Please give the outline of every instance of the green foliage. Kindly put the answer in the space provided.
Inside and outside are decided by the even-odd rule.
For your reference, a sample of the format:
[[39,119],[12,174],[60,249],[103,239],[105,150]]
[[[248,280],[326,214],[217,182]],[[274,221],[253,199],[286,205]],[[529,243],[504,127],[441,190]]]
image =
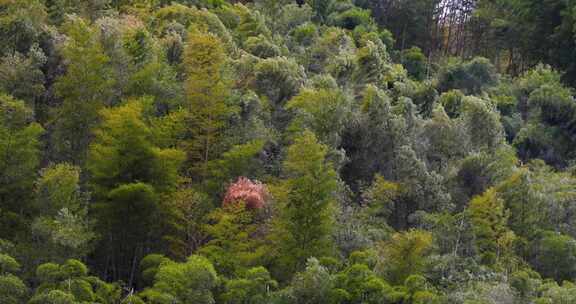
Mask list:
[[533,239],[538,232],[536,227],[543,227],[544,215],[541,210],[543,205],[541,194],[537,189],[536,182],[532,181],[534,177],[528,170],[522,170],[514,173],[509,179],[497,187],[497,190],[500,194],[510,212],[510,217],[508,221],[508,226],[519,236],[529,239]]
[[144,257],[140,262],[140,267],[142,271],[142,279],[146,286],[152,286],[157,273],[161,265],[170,261],[169,259],[164,256],[160,254],[151,254]]
[[334,192],[336,188],[336,175],[334,171],[326,161],[327,147],[319,143],[313,133],[306,131],[298,136],[288,150],[288,154],[283,166],[285,172],[289,178],[283,187],[286,194],[282,199],[279,220],[276,226],[276,236],[279,240],[279,263],[287,271],[300,268],[305,260],[310,257],[331,255],[331,245],[330,234],[334,216]]
[[271,34],[265,22],[265,18],[259,11],[255,10],[251,10],[247,7],[237,2],[234,7],[234,12],[238,19],[236,24],[235,31],[240,38],[244,40],[250,37],[262,35],[266,37]]
[[[573,85],[576,12],[571,1],[487,0],[470,1],[266,0],[243,1],[201,0],[0,0],[0,175],[0,260],[0,303],[63,304],[174,304],[178,303],[303,304],[550,304],[575,302],[576,202],[576,109]],[[246,179],[257,180],[259,205],[241,186]],[[247,202],[229,200],[244,196]]]
[[471,154],[461,161],[458,171],[457,176],[459,187],[459,192],[458,199],[460,204],[467,204],[470,199],[475,196],[481,194],[489,188],[505,181],[514,171],[518,164],[518,160],[513,149],[509,147],[503,147],[492,153],[483,152]]
[[154,97],[154,101],[158,112],[163,113],[181,104],[184,97],[184,90],[177,82],[177,75],[175,71],[171,66],[164,62],[155,62],[153,61],[146,64],[140,69],[132,75],[128,82],[126,91],[126,95],[132,97],[140,97],[147,96]]
[[254,68],[255,74],[255,88],[256,92],[267,97],[274,107],[281,107],[283,103],[296,94],[299,90],[305,76],[302,67],[298,65],[295,61],[285,57],[279,57],[275,58],[269,58],[258,62]]
[[0,275],[0,299],[2,303],[11,304],[23,303],[24,300],[27,296],[28,288],[21,279],[11,274],[6,274],[4,275]]
[[243,274],[251,267],[258,265],[259,261],[265,255],[267,247],[262,246],[261,241],[254,238],[258,228],[253,211],[246,208],[244,202],[236,203],[225,205],[222,209],[217,209],[207,216],[210,223],[204,227],[205,232],[211,238],[208,242],[198,250],[198,254],[205,256],[211,261],[218,273],[230,277]]
[[108,108],[101,111],[101,115],[103,119],[102,125],[95,132],[96,138],[90,149],[90,153],[87,166],[92,176],[92,181],[95,193],[99,197],[106,197],[109,191],[123,184],[137,181],[151,184],[158,192],[173,190],[177,180],[177,172],[183,156],[181,151],[170,149],[160,149],[153,146],[151,131],[144,121],[143,112],[144,103],[140,100],[131,100],[122,105],[115,108]]
[[554,232],[544,232],[540,239],[534,243],[535,247],[534,250],[535,256],[532,262],[536,270],[540,272],[545,277],[552,278],[559,282],[566,280],[573,280],[576,274],[576,270],[572,261],[576,258],[576,243],[572,237]]
[[212,203],[207,195],[190,188],[183,187],[175,191],[167,201],[161,203],[160,207],[163,211],[164,219],[169,228],[167,232],[163,237],[168,243],[170,255],[180,259],[184,259],[197,250],[206,238],[206,234],[203,228],[205,218],[213,207]]
[[547,284],[544,289],[545,289],[541,297],[535,302],[539,304],[551,303],[555,304],[558,303],[562,304],[567,303],[576,299],[576,286],[572,283],[568,282],[564,282],[561,287],[557,284],[551,283]]
[[330,14],[334,7],[334,5],[336,1],[332,0],[307,0],[306,3],[315,11],[316,15],[317,18],[322,22],[326,20],[326,19]]
[[401,284],[412,275],[421,274],[427,266],[426,260],[431,250],[433,239],[431,234],[425,231],[417,230],[411,230],[406,232],[394,234],[390,240],[382,245],[381,249],[383,258],[377,267],[380,268],[390,282],[394,284]]
[[384,81],[386,80],[386,76],[389,72],[390,68],[389,63],[389,57],[385,45],[379,40],[366,40],[356,54],[356,60],[358,67],[354,74],[355,81],[360,84],[372,84],[380,87],[384,86]]
[[305,270],[296,274],[291,283],[290,297],[293,299],[291,303],[307,303],[311,304],[330,303],[336,303],[346,298],[341,298],[346,294],[334,290],[332,276],[325,267],[322,266],[316,258],[309,258]]
[[88,302],[111,303],[118,300],[120,296],[118,286],[106,283],[97,278],[88,275],[88,268],[80,261],[71,259],[62,264],[49,263],[38,266],[36,273],[40,284],[36,289],[32,298],[29,303],[38,304],[50,303],[51,304]]
[[150,34],[145,29],[139,28],[135,29],[131,32],[126,33],[124,39],[124,48],[128,54],[131,58],[132,62],[135,66],[140,66],[151,60],[154,55],[154,51],[152,47],[152,38]]
[[13,304],[22,303],[28,294],[28,288],[22,280],[15,275],[20,271],[20,264],[12,257],[4,253],[0,249],[0,299],[2,303]]
[[176,186],[179,168],[184,158],[182,151],[171,149],[159,149],[153,145],[151,131],[143,120],[143,103],[138,100],[132,100],[118,107],[105,109],[100,112],[103,118],[102,126],[96,131],[96,138],[91,147],[87,166],[91,176],[91,185],[97,202],[93,207],[99,221],[98,225],[105,241],[101,243],[101,248],[112,246],[121,253],[123,261],[118,261],[117,267],[121,267],[123,276],[134,277],[134,267],[124,268],[132,259],[132,254],[143,255],[138,248],[145,242],[158,235],[154,235],[155,225],[160,224],[157,219],[159,212],[158,197],[174,190]]
[[291,34],[295,41],[299,45],[308,46],[312,44],[317,37],[318,33],[318,29],[316,25],[312,23],[306,23],[301,25],[300,25],[292,30]]
[[63,25],[68,38],[63,47],[63,56],[68,64],[66,73],[57,79],[55,86],[57,95],[63,100],[62,104],[55,113],[56,122],[54,128],[53,139],[55,144],[54,159],[71,162],[75,164],[83,164],[86,159],[87,150],[92,138],[91,131],[97,124],[99,120],[99,110],[111,101],[114,83],[111,69],[109,65],[110,59],[104,52],[99,39],[98,31],[85,20],[77,17],[72,17]]
[[84,207],[86,199],[80,189],[79,180],[80,182],[80,168],[64,163],[51,166],[42,170],[39,178],[36,184],[36,191],[37,207],[43,215],[55,215],[60,210],[65,208],[75,212],[80,210]]
[[32,304],[75,304],[76,302],[73,295],[71,295],[59,290],[51,290],[51,291],[37,295],[31,298],[31,300],[27,303]]
[[439,172],[444,172],[449,169],[454,161],[461,159],[466,155],[469,142],[469,137],[462,128],[458,121],[450,119],[444,111],[442,107],[437,107],[432,113],[430,120],[426,122],[424,126],[423,135],[428,139],[428,145],[426,153],[426,159],[429,167]]
[[27,53],[32,45],[38,41],[39,37],[42,33],[42,26],[45,24],[47,15],[42,1],[32,0],[25,0],[23,1],[2,1],[0,4],[1,9],[0,18],[0,36],[3,42],[4,42],[0,48],[0,53],[3,57],[15,51],[22,54]]
[[462,110],[462,106],[464,95],[461,91],[457,90],[451,90],[440,95],[439,99],[439,103],[443,106],[446,113],[450,118],[456,118],[460,116]]
[[487,149],[492,151],[499,147],[503,143],[504,137],[503,128],[498,113],[494,110],[493,106],[486,101],[475,97],[464,97],[463,102],[461,118],[469,134],[472,146],[474,150],[480,150]]
[[223,303],[234,304],[246,303],[255,304],[261,304],[268,303],[272,293],[278,286],[277,282],[273,280],[267,270],[263,267],[257,267],[255,268],[249,269],[245,275],[238,279],[234,279],[226,282],[225,287],[225,291],[221,296]]
[[302,89],[298,95],[293,98],[286,104],[286,108],[295,112],[295,117],[292,122],[291,130],[298,131],[305,129],[309,129],[316,134],[321,142],[332,147],[337,147],[340,143],[340,137],[343,131],[349,112],[349,106],[345,96],[341,92],[325,89],[316,90],[308,89]]
[[155,277],[155,281],[153,287],[142,292],[142,297],[150,303],[167,304],[172,303],[193,304],[209,304],[214,303],[214,297],[212,291],[216,286],[218,282],[218,276],[212,265],[207,259],[197,255],[189,256],[187,261],[183,263],[170,262],[161,264]]
[[34,122],[32,110],[25,105],[23,101],[17,100],[7,95],[0,95],[0,204],[2,211],[0,218],[2,229],[2,237],[11,238],[14,234],[13,225],[17,225],[17,214],[22,214],[30,205],[33,181],[40,162],[41,152],[40,137],[44,130],[40,125]]
[[481,195],[476,197],[470,202],[469,210],[474,233],[476,236],[476,243],[483,262],[488,265],[493,265],[499,262],[500,258],[505,258],[511,254],[512,246],[516,236],[512,231],[509,231],[506,225],[510,213],[505,208],[504,203],[495,190],[491,188]]
[[[26,101],[29,106],[33,105],[39,100],[46,90],[44,86],[45,75],[41,68],[46,63],[47,59],[45,54],[37,45],[33,45],[30,50],[28,57],[18,53],[11,54],[1,58],[0,71],[0,81],[2,90],[10,94],[16,98]],[[37,112],[40,109],[35,108]]]
[[357,7],[354,7],[349,9],[342,12],[333,13],[329,17],[329,23],[331,24],[345,29],[352,30],[360,26],[367,27],[367,28],[372,26],[373,22],[370,11],[362,9]]
[[190,160],[194,161],[194,166],[198,167],[197,173],[206,175],[207,163],[219,155],[218,142],[226,122],[226,118],[231,114],[232,109],[226,102],[229,88],[228,81],[223,73],[226,60],[226,54],[219,39],[215,35],[199,32],[194,30],[189,33],[188,40],[188,45],[185,52],[185,64],[187,68],[186,95],[187,123],[191,126],[188,132],[193,137],[186,149],[189,155]]
[[466,94],[479,94],[483,90],[493,85],[495,85],[498,79],[495,69],[488,59],[478,57],[466,62],[455,59],[449,60],[446,64],[442,66],[438,76],[438,86],[441,92],[444,92],[455,89],[459,89]]
[[345,292],[347,296],[347,301],[353,303],[382,303],[391,302],[392,288],[381,278],[377,276],[374,272],[370,270],[368,266],[363,264],[353,264],[336,275],[334,279],[336,288]]
[[[351,120],[351,126],[347,128],[343,141],[343,146],[350,160],[344,168],[343,175],[351,184],[359,182],[370,183],[376,173],[387,173],[391,171],[391,160],[395,154],[394,149],[406,139],[406,126],[400,115],[396,115],[393,111],[391,98],[383,91],[372,85],[368,85],[361,94],[362,98],[359,108]],[[374,155],[381,155],[375,158]]]
[[281,51],[280,51],[279,47],[275,45],[264,37],[262,35],[250,37],[246,39],[244,48],[253,55],[264,59],[279,56]]
[[409,49],[402,51],[402,62],[408,72],[410,76],[417,80],[423,80],[427,75],[427,57],[423,54],[421,49],[417,47],[414,47]]
[[368,205],[368,213],[372,216],[376,217],[379,221],[383,220],[388,222],[394,211],[396,202],[401,192],[401,185],[387,180],[379,174],[377,174],[374,179],[370,188],[367,189],[363,194],[365,200]]
[[264,142],[260,140],[256,140],[243,144],[234,146],[228,151],[223,153],[220,159],[214,160],[208,164],[209,172],[209,177],[205,184],[207,184],[206,188],[215,191],[223,192],[226,185],[234,179],[240,176],[246,176],[250,177],[257,176],[261,170],[260,163],[257,158],[258,154],[264,149]]

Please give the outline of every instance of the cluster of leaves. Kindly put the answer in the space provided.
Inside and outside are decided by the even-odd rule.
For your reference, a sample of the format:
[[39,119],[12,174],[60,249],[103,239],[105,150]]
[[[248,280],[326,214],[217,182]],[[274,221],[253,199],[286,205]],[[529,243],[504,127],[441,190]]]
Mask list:
[[[247,3],[223,1],[17,1],[0,1],[0,101],[0,240],[0,303],[121,303],[125,304],[220,303],[369,303],[388,304],[571,303],[576,301],[576,209],[576,106],[573,90],[562,83],[560,73],[543,64],[516,78],[501,77],[487,58],[440,60],[433,65],[417,46],[393,52],[394,42],[388,30],[379,27],[365,1],[329,0],[257,0]],[[246,195],[233,195],[240,187],[250,188],[256,203]]]

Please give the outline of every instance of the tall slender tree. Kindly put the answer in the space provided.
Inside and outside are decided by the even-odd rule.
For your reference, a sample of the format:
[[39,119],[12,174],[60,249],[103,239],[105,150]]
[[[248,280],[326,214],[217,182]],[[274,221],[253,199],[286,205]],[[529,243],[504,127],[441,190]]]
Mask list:
[[222,43],[215,35],[194,29],[188,34],[188,44],[185,50],[184,61],[186,67],[187,77],[185,84],[186,90],[188,117],[190,127],[188,135],[190,139],[188,143],[187,151],[197,174],[206,175],[207,165],[209,161],[216,158],[221,151],[218,146],[222,131],[226,124],[226,118],[233,110],[227,103],[227,99],[230,93],[230,85],[225,73],[227,57]]
[[99,227],[102,234],[98,262],[103,263],[101,268],[112,278],[121,278],[132,284],[139,259],[148,253],[161,237],[158,216],[159,212],[158,203],[160,198],[174,190],[177,182],[179,166],[185,157],[181,151],[169,149],[159,149],[153,145],[151,132],[143,118],[143,104],[138,100],[133,100],[115,108],[108,108],[101,111],[103,119],[102,126],[95,131],[96,137],[90,149],[87,165],[91,178],[91,185],[96,202],[93,211],[99,221]]
[[336,173],[326,159],[327,147],[319,143],[315,135],[311,131],[306,131],[295,139],[293,145],[289,147],[288,154],[283,166],[288,178],[284,186],[285,196],[281,197],[280,218],[277,224],[277,236],[280,241],[279,246],[279,263],[285,267],[285,271],[289,272],[303,268],[306,260],[310,257],[320,257],[332,254],[332,246],[330,237],[334,217],[335,199],[334,195],[337,185]]
[[92,138],[91,130],[99,123],[99,110],[111,101],[113,82],[112,71],[108,65],[109,59],[104,53],[100,43],[98,31],[83,19],[76,17],[70,17],[63,27],[67,37],[62,50],[67,69],[66,73],[56,80],[55,86],[57,95],[62,99],[62,105],[56,110],[53,126],[53,154],[52,159],[71,162],[78,165],[83,164],[86,159],[87,150]]

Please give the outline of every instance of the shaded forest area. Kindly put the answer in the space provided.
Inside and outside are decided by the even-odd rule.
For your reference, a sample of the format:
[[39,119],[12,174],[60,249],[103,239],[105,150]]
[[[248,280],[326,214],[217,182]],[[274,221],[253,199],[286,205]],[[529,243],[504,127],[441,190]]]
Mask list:
[[576,3],[568,0],[265,0],[243,1],[207,0],[0,0],[0,285],[0,304],[559,304],[576,303],[576,83],[575,53]]

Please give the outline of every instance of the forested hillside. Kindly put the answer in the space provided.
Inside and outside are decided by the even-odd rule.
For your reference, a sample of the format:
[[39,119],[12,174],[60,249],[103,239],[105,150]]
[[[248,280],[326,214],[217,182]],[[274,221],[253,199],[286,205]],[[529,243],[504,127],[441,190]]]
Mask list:
[[543,304],[576,304],[576,64],[576,2],[563,0],[253,0],[0,0],[0,304]]

